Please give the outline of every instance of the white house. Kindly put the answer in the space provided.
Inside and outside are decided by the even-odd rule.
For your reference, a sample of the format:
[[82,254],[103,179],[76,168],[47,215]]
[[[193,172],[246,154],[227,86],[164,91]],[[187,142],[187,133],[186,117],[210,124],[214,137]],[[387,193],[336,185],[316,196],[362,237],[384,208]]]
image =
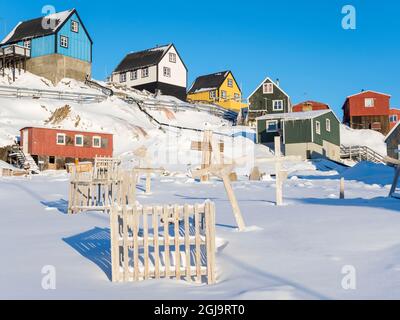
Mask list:
[[181,57],[173,44],[160,46],[142,51],[128,54],[119,64],[112,74],[111,79],[113,83],[123,84],[139,90],[145,90],[154,93],[160,90],[162,94],[174,96],[182,100],[186,100],[187,75],[188,70]]

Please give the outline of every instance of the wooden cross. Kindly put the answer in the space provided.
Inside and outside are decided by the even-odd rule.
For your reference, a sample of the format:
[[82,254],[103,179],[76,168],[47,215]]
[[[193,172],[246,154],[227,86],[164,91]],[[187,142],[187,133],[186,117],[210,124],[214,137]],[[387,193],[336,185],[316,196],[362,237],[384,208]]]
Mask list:
[[275,158],[268,158],[256,159],[256,162],[263,163],[268,163],[275,162],[276,188],[276,206],[283,206],[283,185],[284,181],[288,178],[288,171],[282,169],[282,162],[287,160],[294,161],[300,161],[302,160],[300,156],[281,156],[281,141],[278,135],[275,139]]
[[135,177],[139,176],[144,173],[146,174],[146,189],[145,193],[148,195],[151,194],[151,174],[154,173],[161,173],[165,172],[165,169],[161,168],[147,168],[135,167],[133,170],[134,174],[135,172]]
[[210,174],[218,177],[222,179],[224,184],[225,189],[232,207],[234,216],[239,229],[239,231],[244,231],[246,227],[239,205],[233,190],[229,176],[233,170],[234,164],[227,165],[221,164],[214,164],[216,165],[211,165],[203,169],[197,170],[192,173],[193,177],[199,177]]
[[[216,144],[213,140],[213,132],[209,130],[204,131],[203,141],[192,141],[191,150],[198,151],[202,151],[202,156],[201,169],[205,169],[211,165],[213,153],[220,156],[224,151],[224,144],[222,143]],[[205,182],[209,181],[209,174],[206,174],[200,177],[201,182]]]
[[389,157],[385,157],[385,162],[389,164],[395,165],[396,171],[394,177],[393,183],[389,194],[389,197],[392,197],[399,198],[399,197],[396,193],[397,186],[400,178],[400,160],[397,160]]

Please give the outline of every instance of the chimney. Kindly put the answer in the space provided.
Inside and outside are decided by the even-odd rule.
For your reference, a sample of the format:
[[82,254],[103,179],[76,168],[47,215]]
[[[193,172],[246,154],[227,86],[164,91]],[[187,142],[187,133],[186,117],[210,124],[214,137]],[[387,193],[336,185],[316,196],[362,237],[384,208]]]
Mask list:
[[278,77],[276,80],[276,84],[279,88],[280,86],[280,81]]

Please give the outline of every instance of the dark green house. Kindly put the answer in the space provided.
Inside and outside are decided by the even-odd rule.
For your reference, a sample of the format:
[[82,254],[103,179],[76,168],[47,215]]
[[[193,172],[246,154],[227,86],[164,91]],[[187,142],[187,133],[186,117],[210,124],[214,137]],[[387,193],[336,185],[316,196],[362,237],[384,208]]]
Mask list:
[[400,148],[400,121],[389,133],[386,138],[385,141],[387,145],[387,155],[392,158],[400,160],[400,152],[399,154]]
[[274,82],[268,76],[253,92],[248,98],[248,105],[249,103],[247,121],[248,125],[254,127],[256,118],[265,115],[285,113],[291,112],[291,101],[289,95],[281,89],[279,85],[279,81]]
[[256,119],[257,143],[268,144],[272,143],[277,135],[281,136],[286,155],[293,155],[300,156],[304,159],[318,158],[325,157],[336,161],[340,161],[340,122],[332,110],[315,111],[292,113],[286,113],[266,115]]

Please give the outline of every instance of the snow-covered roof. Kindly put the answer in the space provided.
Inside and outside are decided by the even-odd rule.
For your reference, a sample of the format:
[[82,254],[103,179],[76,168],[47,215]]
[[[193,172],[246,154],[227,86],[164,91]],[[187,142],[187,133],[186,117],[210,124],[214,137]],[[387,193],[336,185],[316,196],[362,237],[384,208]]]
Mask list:
[[315,111],[299,112],[290,113],[286,113],[270,114],[266,115],[256,118],[256,120],[270,120],[274,119],[293,120],[299,120],[312,119],[328,113],[332,112],[332,110],[319,110]]
[[[77,11],[74,8],[69,10],[65,11],[48,15],[49,16],[41,17],[37,18],[23,22],[19,22],[15,28],[0,42],[1,45],[12,44],[25,39],[31,39],[36,37],[49,35],[53,34],[59,30],[73,13]],[[48,28],[43,28],[43,19],[49,19],[52,23],[48,23]]]
[[363,94],[368,93],[373,93],[386,96],[391,97],[391,95],[383,93],[377,91],[369,90],[365,90],[361,92],[359,92],[359,93],[348,96],[347,99]]

